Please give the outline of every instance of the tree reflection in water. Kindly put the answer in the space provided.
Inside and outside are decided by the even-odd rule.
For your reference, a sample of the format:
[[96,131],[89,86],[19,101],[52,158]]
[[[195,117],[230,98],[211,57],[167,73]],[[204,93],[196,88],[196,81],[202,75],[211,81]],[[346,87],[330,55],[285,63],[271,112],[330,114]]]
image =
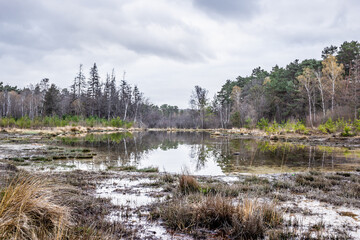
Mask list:
[[337,148],[322,146],[308,146],[297,144],[263,141],[252,139],[244,139],[210,138],[209,133],[185,132],[170,132],[160,131],[158,132],[120,133],[104,134],[90,134],[80,138],[74,137],[68,137],[60,139],[64,144],[91,148],[98,153],[92,164],[104,163],[108,166],[117,166],[132,165],[140,167],[151,166],[159,167],[159,170],[171,171],[179,173],[182,167],[187,167],[195,174],[223,174],[235,172],[246,173],[265,173],[278,172],[305,171],[312,169],[328,171],[341,170],[352,170],[359,165],[359,151],[342,148]]

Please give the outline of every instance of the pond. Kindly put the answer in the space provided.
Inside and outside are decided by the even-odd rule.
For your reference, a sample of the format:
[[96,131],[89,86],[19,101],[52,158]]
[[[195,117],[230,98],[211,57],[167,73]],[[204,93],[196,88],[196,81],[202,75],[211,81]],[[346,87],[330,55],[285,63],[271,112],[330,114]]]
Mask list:
[[81,137],[63,137],[57,139],[65,146],[89,148],[97,154],[92,159],[70,159],[58,161],[57,166],[71,166],[76,169],[87,170],[109,170],[117,167],[130,166],[139,169],[154,167],[158,168],[160,172],[179,173],[185,171],[195,175],[209,175],[216,176],[232,174],[261,174],[291,172],[298,172],[311,170],[324,171],[354,171],[360,167],[360,151],[356,149],[345,148],[341,147],[313,146],[280,142],[273,142],[248,138],[231,139],[225,138],[212,138],[209,133],[189,132],[160,132],[123,133],[101,134],[91,134]]

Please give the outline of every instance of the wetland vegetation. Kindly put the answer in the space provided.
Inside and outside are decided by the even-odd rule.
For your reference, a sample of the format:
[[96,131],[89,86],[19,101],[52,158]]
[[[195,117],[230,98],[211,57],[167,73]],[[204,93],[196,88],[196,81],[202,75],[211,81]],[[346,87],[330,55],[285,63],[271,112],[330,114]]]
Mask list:
[[211,101],[205,88],[196,85],[190,97],[190,108],[182,109],[166,104],[159,106],[152,104],[136,86],[127,82],[124,75],[118,85],[114,70],[101,80],[97,65],[93,64],[87,79],[81,64],[70,88],[60,89],[46,77],[37,84],[20,89],[14,86],[0,84],[0,239],[209,239],[360,239],[360,132],[358,83],[360,64],[359,58],[360,44],[356,41],[344,42],[339,48],[332,46],[324,48],[321,60],[312,59],[296,60],[283,67],[277,65],[269,72],[257,66],[249,76],[239,76],[232,80],[227,80]]
[[[358,219],[360,215],[360,157],[356,147],[341,147],[308,143],[274,141],[246,136],[236,137],[219,136],[204,132],[185,132],[152,131],[144,132],[76,135],[68,136],[1,134],[1,196],[0,218],[5,224],[1,225],[2,238],[62,239],[194,239],[247,239],[252,238],[285,239],[355,239],[360,230]],[[15,215],[27,218],[26,222],[16,220]],[[18,213],[18,204],[28,207]]]

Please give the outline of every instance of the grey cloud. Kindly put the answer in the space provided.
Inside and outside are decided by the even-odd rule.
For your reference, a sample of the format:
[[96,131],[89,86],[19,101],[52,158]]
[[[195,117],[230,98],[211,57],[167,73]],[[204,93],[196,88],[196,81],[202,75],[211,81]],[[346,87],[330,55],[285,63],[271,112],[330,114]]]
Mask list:
[[216,0],[192,0],[194,5],[207,13],[214,15],[214,14],[222,17],[237,18],[243,19],[251,17],[260,9],[259,0],[253,0],[249,1],[245,0],[220,0],[222,1]]
[[[154,55],[182,61],[203,61],[207,55],[207,51],[198,32],[165,12],[155,13],[142,9],[138,17],[127,16],[123,9],[123,5],[126,1],[120,2],[114,1],[99,5],[98,1],[85,1],[81,6],[78,2],[68,1],[41,2],[43,0],[31,1],[24,1],[14,0],[0,3],[0,40],[3,44],[24,49],[36,50],[40,53],[64,49],[82,49],[85,45],[100,46],[107,43],[126,48],[140,55]],[[157,26],[165,33],[161,36],[152,34],[150,26]],[[182,32],[182,36],[177,39],[172,38],[171,30],[175,28]],[[5,50],[0,49],[0,55],[4,54]]]
[[322,48],[332,43],[337,45],[341,42],[360,39],[359,15],[360,5],[358,0],[349,0],[346,5],[342,0],[309,0],[299,1],[279,0],[275,1],[263,0],[153,0],[103,0],[0,0],[0,81],[23,86],[29,83],[34,83],[44,77],[48,77],[62,87],[70,86],[79,64],[83,63],[86,70],[95,60],[99,65],[102,75],[114,67],[118,70],[126,70],[129,75],[129,80],[137,83],[150,99],[160,103],[167,102],[188,107],[187,100],[195,83],[208,88],[212,94],[217,92],[227,78],[251,74],[251,69],[259,65],[269,70],[276,64],[285,64],[299,57],[320,56]]

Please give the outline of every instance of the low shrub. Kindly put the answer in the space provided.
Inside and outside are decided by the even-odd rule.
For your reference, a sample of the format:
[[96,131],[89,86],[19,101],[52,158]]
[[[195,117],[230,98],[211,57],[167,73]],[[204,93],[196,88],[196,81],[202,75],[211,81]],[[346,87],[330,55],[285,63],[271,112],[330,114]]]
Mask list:
[[344,127],[343,126],[343,131],[341,132],[341,136],[346,137],[354,136],[355,135],[352,131],[352,129],[351,125],[346,123]]
[[334,133],[337,129],[335,122],[331,119],[333,118],[329,118],[324,124],[320,124],[318,128],[318,129],[324,133]]
[[264,118],[261,118],[257,124],[257,126],[260,130],[264,130],[269,127],[269,120]]

